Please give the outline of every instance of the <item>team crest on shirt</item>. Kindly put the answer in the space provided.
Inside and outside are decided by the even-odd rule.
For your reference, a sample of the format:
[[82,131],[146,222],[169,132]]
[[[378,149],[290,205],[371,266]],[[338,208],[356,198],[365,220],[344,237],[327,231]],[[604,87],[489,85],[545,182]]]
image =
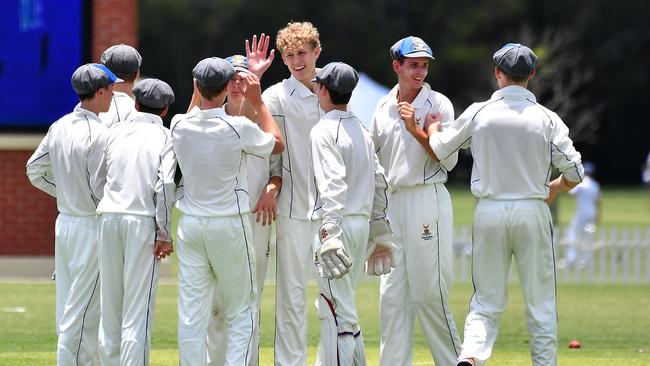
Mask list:
[[430,240],[434,237],[433,236],[430,231],[429,226],[430,225],[423,224],[423,231],[421,237],[424,240]]

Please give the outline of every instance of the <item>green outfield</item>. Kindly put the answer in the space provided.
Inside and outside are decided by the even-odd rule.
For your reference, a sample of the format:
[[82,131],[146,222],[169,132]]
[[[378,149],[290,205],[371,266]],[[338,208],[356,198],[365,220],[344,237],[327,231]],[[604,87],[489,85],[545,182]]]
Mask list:
[[[559,328],[559,365],[581,365],[610,366],[634,364],[650,366],[650,315],[650,285],[571,285],[558,285]],[[0,283],[0,354],[0,365],[33,365],[56,364],[56,338],[54,330],[54,283]],[[524,308],[520,291],[516,284],[511,284],[510,303],[502,318],[500,332],[491,362],[492,365],[530,365],[527,332],[524,317]],[[153,337],[152,365],[177,365],[177,286],[173,284],[159,285]],[[650,227],[650,193],[641,189],[604,189],[602,226],[631,227]],[[358,305],[366,347],[369,365],[377,365],[379,352],[378,285],[377,280],[367,279],[362,282],[358,295]],[[261,365],[273,365],[274,288],[271,280],[265,288],[262,309]],[[466,187],[456,186],[450,189],[454,206],[454,220],[457,225],[471,224],[471,214],[475,201]],[[452,290],[451,304],[459,331],[463,331],[463,323],[472,289],[470,284],[455,283]],[[314,362],[319,328],[313,304],[317,290],[313,283],[309,288],[309,366]],[[424,338],[418,328],[414,340],[414,365],[434,365]],[[567,225],[573,213],[574,201],[566,195],[560,199],[559,212],[560,225]],[[583,344],[581,349],[569,351],[567,344],[572,339],[577,339]]]
[[[563,285],[558,287],[559,325],[559,365],[577,365],[610,366],[635,364],[650,365],[650,318],[647,313],[650,306],[650,288],[645,286],[579,285]],[[36,365],[55,364],[56,337],[54,331],[54,284],[6,284],[0,284],[0,291],[4,294],[0,300],[0,365]],[[510,293],[510,305],[502,317],[500,332],[491,363],[493,365],[530,365],[523,304],[519,289],[513,284]],[[152,365],[178,365],[176,336],[177,314],[176,305],[177,287],[173,285],[160,285],[153,334]],[[374,281],[366,281],[361,287],[357,298],[369,365],[378,365],[379,330],[378,325],[378,284]],[[268,285],[264,291],[261,346],[261,365],[273,365],[273,335],[274,288]],[[451,304],[460,332],[472,290],[470,285],[455,285],[452,291]],[[434,365],[423,337],[418,329],[414,341],[414,365]],[[310,308],[308,339],[309,349],[309,365],[313,364],[318,336],[318,324],[313,305]],[[566,347],[571,339],[577,339],[583,344],[581,349],[571,350]],[[315,299],[316,286],[309,286],[309,299]]]

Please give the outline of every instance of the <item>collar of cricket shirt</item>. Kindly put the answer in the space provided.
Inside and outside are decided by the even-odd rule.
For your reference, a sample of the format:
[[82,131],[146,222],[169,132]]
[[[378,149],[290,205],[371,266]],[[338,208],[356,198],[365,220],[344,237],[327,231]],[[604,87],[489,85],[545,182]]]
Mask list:
[[101,123],[101,122],[98,117],[95,113],[82,107],[81,108],[81,103],[79,103],[74,107],[74,112],[80,116],[81,117],[87,117],[97,121]]
[[201,110],[197,105],[187,114],[197,117],[201,119],[207,119],[219,117],[226,117],[227,115],[223,107]]
[[344,111],[336,109],[333,109],[321,117],[321,119],[330,119],[337,120],[341,118],[350,118],[353,116],[352,112],[348,111]]
[[497,99],[501,98],[522,100],[527,99],[533,102],[536,102],[536,98],[534,94],[523,86],[515,85],[510,85],[505,87],[494,92],[491,99]]
[[[429,97],[431,91],[431,87],[428,83],[424,82],[421,88],[416,97],[411,104],[416,109],[420,109],[424,107],[426,102]],[[398,102],[398,97],[399,85],[397,85],[390,91],[392,102],[395,106]]]
[[136,112],[133,117],[132,120],[133,122],[154,123],[159,125],[162,126],[163,124],[162,118],[159,116],[154,114],[142,112]]
[[307,87],[292,75],[288,80],[289,84],[294,91],[289,93],[295,96],[296,94],[302,98],[311,97],[316,97],[316,95]]

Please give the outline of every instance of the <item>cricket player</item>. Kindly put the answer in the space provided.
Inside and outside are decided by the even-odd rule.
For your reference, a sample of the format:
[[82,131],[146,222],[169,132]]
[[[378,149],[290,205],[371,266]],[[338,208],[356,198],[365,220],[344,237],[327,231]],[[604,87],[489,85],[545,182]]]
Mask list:
[[594,165],[589,162],[583,162],[584,177],[582,181],[568,193],[576,199],[576,211],[572,220],[566,232],[565,238],[567,245],[564,261],[566,266],[572,266],[576,265],[580,268],[584,268],[587,264],[589,258],[588,253],[593,244],[595,237],[596,227],[600,220],[601,193],[599,184],[593,177],[595,169]]
[[72,76],[72,86],[80,101],[73,112],[64,116],[52,124],[47,134],[27,163],[26,169],[27,175],[34,186],[56,198],[59,213],[55,226],[56,313],[58,343],[57,350],[57,365],[90,365],[96,357],[100,309],[100,284],[97,254],[98,247],[96,210],[98,202],[102,198],[105,175],[100,166],[107,130],[96,115],[108,110],[112,99],[114,83],[120,80],[107,68],[100,64],[86,64],[76,69]]
[[[473,104],[453,123],[439,132],[440,122],[427,123],[426,129],[435,158],[444,159],[461,148],[470,148],[474,159],[471,180],[471,191],[479,200],[474,212],[472,254],[472,279],[475,291],[471,299],[465,324],[464,341],[457,366],[482,365],[489,359],[497,336],[499,319],[507,304],[507,285],[512,257],[515,259],[524,298],[533,365],[556,365],[557,331],[554,242],[551,215],[545,199],[550,203],[559,191],[568,191],[584,178],[580,155],[574,148],[566,126],[556,114],[537,103],[535,96],[527,89],[528,82],[534,77],[537,58],[531,49],[521,44],[509,43],[494,53],[495,75],[499,88],[488,101]],[[561,176],[549,183],[552,165],[560,170]]]
[[417,316],[436,365],[454,365],[460,348],[460,340],[448,301],[448,295],[451,287],[453,214],[450,196],[444,184],[448,173],[457,163],[457,153],[450,154],[439,162],[433,160],[426,133],[422,128],[424,122],[438,115],[445,126],[454,120],[453,106],[447,97],[435,91],[424,81],[427,75],[429,64],[433,59],[431,48],[421,38],[410,36],[397,41],[390,49],[393,68],[399,83],[379,102],[373,118],[371,129],[380,164],[385,168],[391,193],[391,205],[388,210],[396,247],[396,267],[390,274],[382,276],[380,284],[380,314],[381,330],[380,363],[385,366],[412,364],[412,342],[414,322]]
[[109,111],[99,114],[99,118],[106,127],[110,127],[118,122],[129,120],[132,114],[136,113],[134,97],[132,90],[135,82],[140,76],[140,69],[142,62],[142,58],[138,51],[131,46],[123,44],[118,44],[110,47],[101,54],[100,62],[107,67],[124,81],[115,83],[114,92],[114,96]]
[[259,116],[261,128],[245,117],[228,116],[222,108],[227,94],[227,84],[236,76],[233,67],[223,59],[212,57],[200,61],[193,70],[196,88],[200,96],[199,104],[188,113],[175,116],[171,123],[172,144],[184,179],[184,195],[175,204],[182,213],[178,226],[179,294],[179,349],[181,365],[205,365],[207,360],[206,349],[206,336],[215,286],[220,295],[227,324],[228,345],[225,365],[247,365],[251,354],[252,338],[255,319],[255,258],[250,241],[252,233],[248,214],[250,209],[246,170],[248,155],[266,157],[272,153],[280,154],[284,147],[279,130],[261,97],[259,79],[250,73],[239,73],[244,84],[244,96]]
[[314,85],[312,81],[316,74],[316,63],[321,51],[321,47],[318,30],[309,22],[292,22],[277,32],[276,47],[280,51],[283,62],[291,73],[289,78],[268,88],[263,95],[264,100],[279,126],[286,146],[281,158],[282,174],[282,189],[278,195],[278,216],[276,224],[276,293],[275,364],[279,366],[306,365],[307,344],[306,271],[312,269],[312,243],[318,228],[309,218],[310,211],[309,207],[308,188],[313,183],[308,177],[311,162],[308,143],[310,131],[324,113],[319,106],[318,99],[313,91]]
[[101,283],[101,318],[99,338],[101,365],[148,365],[155,300],[161,259],[173,252],[171,233],[172,208],[175,188],[174,175],[176,164],[169,131],[161,122],[175,98],[171,87],[163,81],[156,79],[145,79],[134,85],[133,92],[136,97],[135,107],[137,111],[131,115],[129,120],[118,123],[110,127],[101,167],[106,170],[106,183],[103,197],[96,210],[99,215],[99,260]]
[[[259,325],[261,298],[265,280],[270,252],[271,224],[275,220],[276,210],[276,195],[281,185],[279,159],[274,159],[275,167],[270,167],[270,158],[263,158],[253,155],[247,155],[247,176],[249,189],[250,217],[252,232],[252,240],[255,257],[257,278],[255,283],[256,299],[255,309],[256,317],[251,356],[249,360],[249,365],[259,365]],[[223,365],[225,361],[226,347],[226,324],[218,291],[215,291],[215,297],[207,335],[208,362],[209,366]],[[251,109],[243,95],[243,83],[241,75],[237,75],[227,86],[227,102],[223,107],[225,112],[230,116],[241,116]],[[261,34],[260,43],[256,43],[256,36],[253,37],[253,49],[247,49],[247,54],[256,59],[256,65],[259,65],[257,53],[266,55],[270,38]],[[249,58],[241,55],[236,55],[225,58],[233,67],[237,73],[250,73]],[[275,176],[271,177],[271,169],[275,170]],[[257,116],[251,116],[251,120],[257,120]],[[262,74],[256,74],[259,78]],[[259,68],[254,71],[259,72]]]
[[325,65],[316,76],[317,87],[316,92],[321,107],[326,112],[310,133],[314,186],[310,186],[311,219],[321,225],[313,254],[318,271],[319,294],[316,305],[320,321],[319,364],[327,366],[337,366],[366,365],[365,352],[355,302],[355,292],[366,261],[367,248],[370,255],[367,266],[369,273],[378,275],[390,272],[393,247],[390,226],[386,217],[388,183],[379,164],[370,134],[357,117],[347,110],[347,105],[358,80],[358,73],[350,66],[339,61]]

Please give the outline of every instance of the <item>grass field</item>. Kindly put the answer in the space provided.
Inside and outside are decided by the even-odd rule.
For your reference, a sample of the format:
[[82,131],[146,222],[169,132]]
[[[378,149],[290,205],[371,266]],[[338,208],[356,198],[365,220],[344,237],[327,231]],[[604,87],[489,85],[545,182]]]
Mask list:
[[[612,366],[623,365],[650,365],[650,285],[558,285],[559,331],[559,365],[579,365]],[[54,330],[54,285],[50,283],[0,283],[0,361],[0,365],[53,365],[56,361],[56,338]],[[530,363],[523,304],[517,283],[511,285],[509,306],[502,318],[500,332],[490,365],[525,365]],[[165,284],[159,286],[153,336],[152,365],[177,365],[177,285]],[[650,193],[641,189],[605,189],[603,193],[603,226],[632,227],[650,227]],[[358,305],[365,342],[369,365],[378,365],[379,348],[378,301],[378,283],[373,279],[362,283],[358,293]],[[261,365],[273,365],[273,335],[274,286],[270,283],[265,287],[262,310]],[[454,208],[455,225],[470,225],[475,200],[469,193],[466,186],[450,187]],[[450,300],[458,329],[462,333],[464,319],[472,290],[469,284],[454,284]],[[308,364],[312,366],[315,356],[319,327],[313,305],[317,290],[316,285],[310,285],[308,299],[309,305]],[[434,365],[419,328],[414,335],[414,365]],[[560,199],[559,220],[561,226],[567,226],[572,216],[575,205],[574,200],[565,195]],[[570,339],[579,339],[583,346],[578,350],[568,350],[567,345]]]
[[[650,288],[645,286],[579,285],[563,285],[558,287],[559,327],[559,365],[577,365],[612,366],[623,365],[650,365],[650,315]],[[49,283],[37,284],[2,283],[0,289],[3,295],[0,302],[0,365],[55,365],[56,338],[54,331],[54,285]],[[510,305],[502,317],[500,334],[491,361],[491,365],[530,365],[530,360],[522,299],[518,288],[515,283],[510,289]],[[153,335],[152,365],[178,365],[176,334],[177,318],[176,301],[177,289],[175,285],[166,284],[159,287]],[[370,279],[359,288],[358,301],[369,366],[378,364],[379,331],[378,326],[378,284]],[[261,365],[273,365],[273,331],[274,287],[266,286],[264,294],[262,313]],[[458,328],[461,332],[471,290],[470,285],[456,285],[452,290],[451,304]],[[414,339],[414,365],[434,365],[419,328]],[[313,364],[318,337],[318,323],[313,306],[309,306],[309,365]],[[583,348],[570,351],[567,346],[570,339],[579,339]],[[316,286],[309,286],[309,299],[315,298]]]

